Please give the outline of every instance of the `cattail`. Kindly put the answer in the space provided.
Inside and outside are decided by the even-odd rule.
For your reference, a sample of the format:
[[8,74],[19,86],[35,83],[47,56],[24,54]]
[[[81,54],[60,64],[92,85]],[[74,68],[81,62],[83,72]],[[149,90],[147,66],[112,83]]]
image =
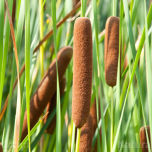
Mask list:
[[88,117],[90,108],[91,93],[92,83],[92,33],[91,24],[89,19],[85,17],[81,17],[77,19],[76,19],[74,27],[74,50],[73,57],[74,55],[73,64],[73,89],[72,108],[72,118],[77,128],[81,128],[86,121]]
[[[30,126],[31,128],[35,125],[38,120],[40,116],[44,110],[48,102],[50,101],[54,94],[56,90],[57,79],[56,72],[56,60],[54,60],[51,64],[48,70],[38,87],[31,100],[30,105]],[[59,52],[57,56],[58,70],[59,80],[62,78],[70,61],[72,57],[73,52],[71,47],[63,47]],[[25,112],[24,120],[23,124],[22,135],[22,141],[24,138],[27,134],[27,112]]]
[[[50,101],[47,105],[47,113],[48,113],[44,120],[44,125],[46,123],[48,118],[55,108],[56,106],[56,99],[57,93],[55,93]],[[56,116],[54,116],[46,131],[48,134],[52,134],[54,131],[56,124]],[[61,97],[64,93],[65,86],[66,82],[65,78],[63,78],[60,83],[60,95]]]
[[118,58],[119,52],[119,18],[117,17],[112,17],[114,16],[110,17],[109,17],[106,23],[106,26],[105,31],[106,29],[105,36],[105,45],[104,54],[105,70],[105,78],[108,85],[112,87],[116,85],[117,73]]
[[79,152],[91,152],[92,138],[93,127],[93,123],[91,115],[89,115],[86,122],[81,129],[80,140],[79,148]]
[[0,152],[3,152],[3,148],[1,142],[0,145]]
[[[140,143],[142,151],[143,152],[148,152],[148,143],[146,133],[146,131],[145,127],[142,127],[140,129]],[[146,128],[147,128],[147,132],[148,134],[147,133],[149,140],[149,144],[150,142],[150,127],[148,126]]]

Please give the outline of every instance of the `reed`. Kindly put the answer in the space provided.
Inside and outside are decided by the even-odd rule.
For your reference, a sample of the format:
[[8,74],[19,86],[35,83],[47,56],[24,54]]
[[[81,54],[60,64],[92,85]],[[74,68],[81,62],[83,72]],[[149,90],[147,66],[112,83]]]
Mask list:
[[[55,93],[50,101],[47,105],[47,112],[46,110],[47,114],[44,120],[44,125],[46,123],[50,115],[56,107],[56,102],[57,92],[55,92]],[[54,130],[56,126],[56,116],[54,116],[54,117],[46,130],[47,133],[49,134],[53,134]],[[60,85],[60,97],[61,95],[61,98],[64,93],[64,91],[66,83],[66,78],[65,80],[64,76],[60,82],[59,87]]]
[[[57,79],[56,70],[56,60],[54,60],[50,65],[50,66],[47,72],[43,78],[37,89],[32,98],[30,102],[30,128],[31,128],[35,125],[46,106],[53,96],[56,90]],[[63,47],[59,52],[57,56],[58,70],[59,80],[62,78],[70,61],[72,57],[73,52],[71,47]],[[21,139],[23,140],[24,138],[27,134],[27,112],[25,112],[23,126]]]
[[72,118],[77,128],[81,128],[86,121],[89,115],[90,105],[91,96],[92,82],[92,34],[91,23],[89,19],[85,17],[81,17],[76,19],[74,27],[74,44],[73,63],[73,87],[72,106]]
[[119,52],[119,18],[117,17],[112,16],[110,17],[109,17],[106,23],[105,31],[106,29],[105,35],[105,39],[104,56],[105,72],[105,79],[107,84],[112,87],[116,85],[117,75],[118,58]]
[[[146,134],[146,128],[147,130],[149,141],[150,141],[150,128],[148,125],[145,129],[145,127],[141,127],[140,130],[140,143],[142,151],[143,152],[148,152],[148,144]],[[150,142],[149,142],[149,143],[150,143]]]

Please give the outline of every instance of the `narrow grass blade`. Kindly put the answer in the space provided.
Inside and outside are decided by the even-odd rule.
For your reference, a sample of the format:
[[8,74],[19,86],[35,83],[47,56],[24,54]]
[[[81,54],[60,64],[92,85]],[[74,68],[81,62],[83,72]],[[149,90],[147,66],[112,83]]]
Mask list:
[[29,148],[29,152],[31,151],[30,140],[30,0],[25,0],[25,75],[26,91],[26,100],[27,116],[28,132]]
[[[57,104],[56,104],[57,106],[56,117],[57,115],[56,128],[57,126],[56,131],[56,142],[57,148],[56,146],[56,151],[60,152],[61,150],[61,114],[60,103],[60,99],[59,84],[58,70],[57,59],[56,61],[56,65],[57,81]],[[53,24],[53,37],[54,43],[55,55],[57,58],[57,49],[56,34],[56,0],[52,0],[51,3],[51,9]]]

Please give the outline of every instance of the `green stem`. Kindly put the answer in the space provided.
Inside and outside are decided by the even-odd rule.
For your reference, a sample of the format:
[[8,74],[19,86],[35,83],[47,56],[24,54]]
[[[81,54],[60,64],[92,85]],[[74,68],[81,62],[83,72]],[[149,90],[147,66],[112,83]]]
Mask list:
[[111,94],[112,99],[111,104],[111,150],[112,152],[113,142],[113,111],[114,105],[113,101],[114,103],[113,96],[113,89],[112,91],[112,96]]
[[75,147],[74,149],[75,145],[75,124],[73,122],[73,126],[72,137],[72,141],[71,148],[71,152],[74,152]]
[[30,140],[30,0],[26,0],[25,3],[25,73],[26,89],[26,102],[27,112],[27,116],[28,132],[29,148],[29,152],[31,151]]
[[77,131],[77,135],[76,148],[76,152],[79,152],[79,147],[80,139],[80,135],[81,131],[78,127]]
[[[39,14],[40,18],[40,40],[44,39],[43,38],[43,30],[44,32],[43,28],[44,24],[43,26],[43,18],[44,14],[43,7],[43,0],[39,0],[39,4],[40,16]],[[41,77],[43,77],[44,73],[44,47],[45,46],[41,45],[40,50],[40,61],[41,73]]]

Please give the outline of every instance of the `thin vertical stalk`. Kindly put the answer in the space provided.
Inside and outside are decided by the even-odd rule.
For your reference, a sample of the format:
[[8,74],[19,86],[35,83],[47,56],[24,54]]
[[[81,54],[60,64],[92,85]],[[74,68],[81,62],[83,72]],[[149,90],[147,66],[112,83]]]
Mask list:
[[29,148],[29,152],[31,151],[30,140],[30,0],[25,0],[25,76],[26,92],[26,100],[27,116],[28,132]]
[[74,152],[75,147],[74,149],[75,145],[75,125],[72,121],[73,126],[72,137],[71,150],[71,152]]
[[78,127],[77,131],[77,135],[76,146],[76,152],[79,152],[79,147],[80,139],[80,135],[81,131]]
[[[4,27],[4,0],[1,0],[0,3],[0,45],[1,43],[0,48],[0,69],[2,69],[2,65],[3,51],[3,41]],[[1,108],[2,96],[2,94],[1,96],[2,92],[0,92],[0,110],[1,112]],[[1,83],[1,74],[3,73],[0,73],[0,85]]]
[[[43,0],[39,0],[39,9],[40,13],[39,11],[40,15],[39,13],[40,19],[40,40],[44,39],[43,38],[43,34],[44,28],[43,30],[44,25],[43,20],[44,13],[43,8]],[[40,48],[40,61],[41,73],[41,77],[43,77],[44,73],[44,45],[42,44]]]
[[87,3],[87,0],[81,0],[81,17],[84,17],[85,15]]
[[[56,64],[57,80],[57,107],[56,114],[57,118],[56,125],[57,129],[56,127],[56,151],[60,152],[61,150],[61,114],[60,103],[60,99],[59,84],[58,69],[57,61],[56,59]],[[56,0],[52,0],[51,3],[51,10],[53,22],[53,37],[54,43],[55,55],[57,59],[57,49],[56,34]]]

